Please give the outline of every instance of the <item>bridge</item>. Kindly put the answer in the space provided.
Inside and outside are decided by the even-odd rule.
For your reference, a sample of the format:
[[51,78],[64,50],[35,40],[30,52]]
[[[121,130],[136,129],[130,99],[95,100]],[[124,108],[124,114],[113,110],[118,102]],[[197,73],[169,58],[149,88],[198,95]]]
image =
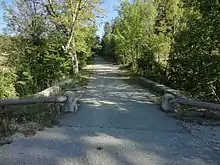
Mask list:
[[37,133],[36,135],[18,139],[13,143],[0,147],[0,165],[21,165],[25,164],[36,165],[126,165],[191,165],[215,165],[220,164],[219,153],[201,139],[193,135],[177,120],[169,116],[161,111],[159,106],[150,100],[151,93],[141,89],[137,89],[123,81],[124,77],[119,74],[118,66],[106,63],[100,58],[96,56],[96,61],[92,66],[93,74],[84,95],[81,100],[81,105],[80,110],[76,113],[71,113],[60,120],[59,125],[53,127]]

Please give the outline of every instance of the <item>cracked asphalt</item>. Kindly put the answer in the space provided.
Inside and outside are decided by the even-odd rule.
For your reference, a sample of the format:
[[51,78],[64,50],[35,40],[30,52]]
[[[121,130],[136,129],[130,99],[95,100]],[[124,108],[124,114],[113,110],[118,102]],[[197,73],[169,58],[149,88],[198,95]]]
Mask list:
[[19,139],[13,143],[0,147],[0,165],[94,165],[220,165],[220,157],[218,151],[206,144],[203,140],[191,135],[178,121],[162,112],[157,105],[147,99],[146,95],[149,95],[143,90],[138,90],[122,81],[126,78],[118,76],[118,67],[104,62],[101,58],[96,57],[96,62],[92,67],[94,71],[87,89],[82,98],[80,110],[76,113],[68,115],[61,120],[59,125],[39,132],[34,136]]

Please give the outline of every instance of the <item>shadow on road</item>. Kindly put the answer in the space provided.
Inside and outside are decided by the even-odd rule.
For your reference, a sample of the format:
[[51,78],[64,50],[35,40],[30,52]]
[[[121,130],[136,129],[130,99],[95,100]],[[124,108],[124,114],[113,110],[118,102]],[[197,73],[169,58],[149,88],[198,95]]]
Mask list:
[[[147,164],[166,165],[215,165],[220,164],[219,153],[200,140],[190,134],[174,119],[167,116],[159,110],[159,107],[150,100],[151,92],[140,91],[122,81],[125,77],[121,77],[117,72],[118,67],[110,65],[101,61],[96,62],[94,73],[81,102],[80,111],[74,114],[71,114],[63,119],[58,126],[39,133],[35,136],[22,139],[2,148],[0,152],[0,163],[4,160],[5,164],[21,164],[25,162],[33,165],[37,164],[54,165],[75,164],[114,165],[124,164],[129,165],[143,165]],[[216,150],[219,150],[219,146],[216,146]]]

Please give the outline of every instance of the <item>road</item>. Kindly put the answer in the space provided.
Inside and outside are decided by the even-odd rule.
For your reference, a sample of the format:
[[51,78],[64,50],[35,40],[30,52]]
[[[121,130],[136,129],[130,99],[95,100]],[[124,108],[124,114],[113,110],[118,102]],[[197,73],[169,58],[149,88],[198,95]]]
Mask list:
[[147,93],[143,90],[139,90],[125,83],[124,78],[118,75],[118,67],[104,62],[98,57],[96,57],[96,62],[93,66],[94,72],[85,94],[82,99],[80,109],[77,113],[68,115],[61,120],[59,125],[39,132],[34,136],[22,138],[9,145],[5,145],[0,148],[0,165],[13,165],[23,164],[34,165],[126,165],[209,165],[215,165],[220,164],[220,160],[219,153],[209,146],[202,140],[195,137],[186,130],[178,121],[162,112],[159,107],[148,99],[152,93]]

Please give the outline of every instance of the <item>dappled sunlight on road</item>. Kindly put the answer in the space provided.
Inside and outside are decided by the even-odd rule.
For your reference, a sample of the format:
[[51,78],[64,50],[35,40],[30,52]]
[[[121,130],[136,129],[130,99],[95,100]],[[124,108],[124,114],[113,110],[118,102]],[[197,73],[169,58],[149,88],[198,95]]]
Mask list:
[[204,143],[191,135],[174,119],[161,112],[158,105],[152,102],[154,96],[151,92],[138,89],[124,82],[124,77],[119,76],[118,71],[118,66],[109,64],[97,56],[95,66],[88,66],[93,69],[94,73],[88,86],[81,100],[80,110],[76,113],[68,115],[60,121],[59,125],[37,133],[37,135],[21,139],[12,144],[3,146],[0,150],[0,164],[15,165],[19,164],[44,165],[102,165],[150,165],[152,164],[159,165],[220,165],[219,155]]

